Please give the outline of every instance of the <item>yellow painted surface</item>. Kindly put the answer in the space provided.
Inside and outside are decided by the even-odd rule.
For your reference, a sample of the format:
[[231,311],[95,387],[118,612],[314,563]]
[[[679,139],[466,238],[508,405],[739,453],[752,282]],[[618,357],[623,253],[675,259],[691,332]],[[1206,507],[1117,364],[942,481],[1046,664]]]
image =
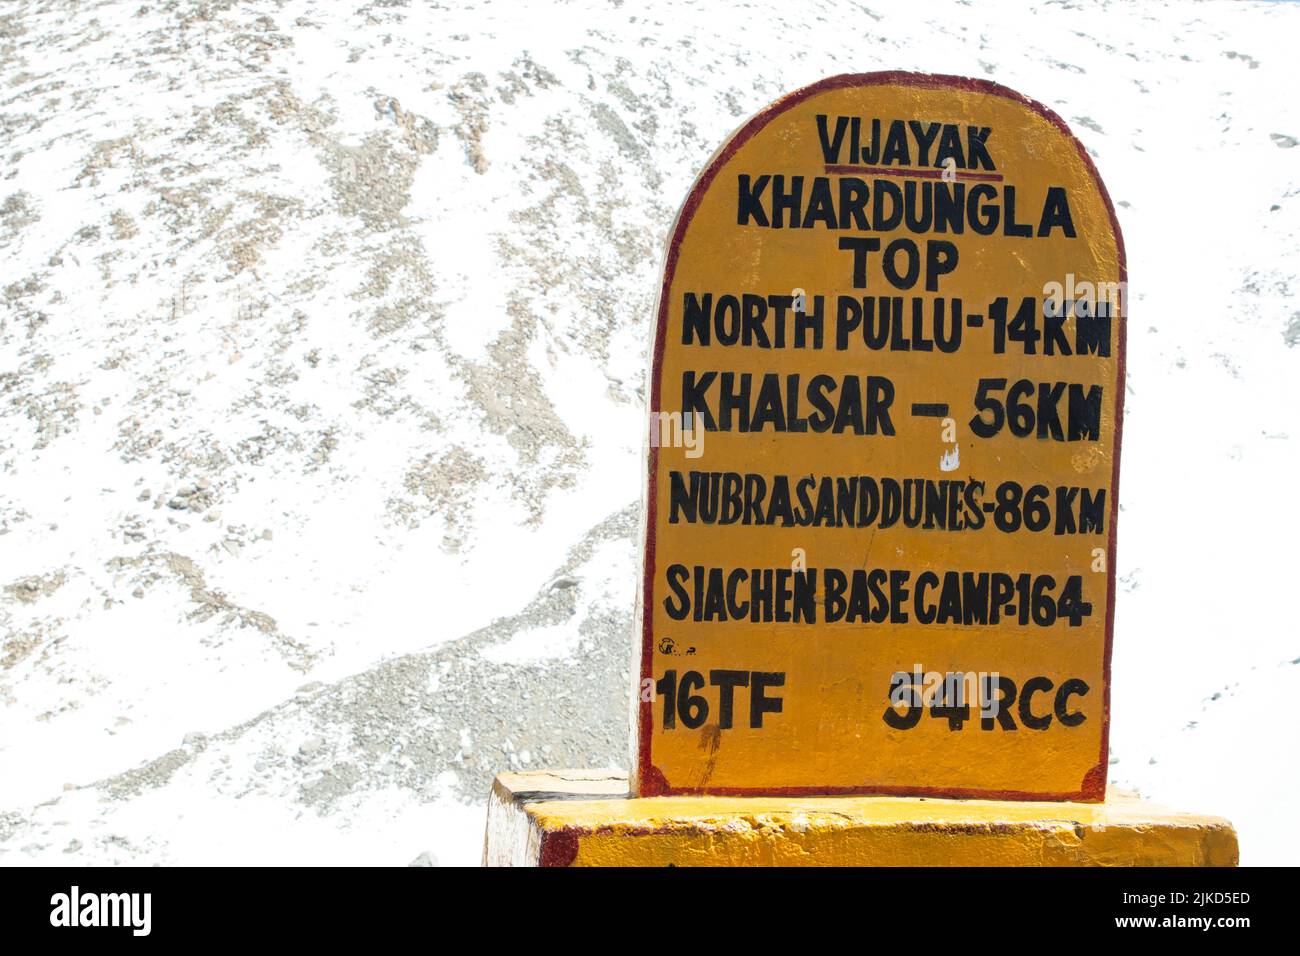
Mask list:
[[[1058,866],[1091,865],[1228,866],[1237,864],[1237,837],[1227,820],[1170,810],[1124,795],[1113,795],[1103,804],[961,800],[890,797],[694,797],[559,799],[528,802],[526,775],[513,775],[503,792],[516,791],[518,810],[526,815],[543,844],[556,840],[550,865],[610,866],[761,865],[876,866],[885,865]],[[553,793],[562,785],[551,782],[544,786]]]
[[[660,447],[652,484],[655,507],[648,628],[641,637],[649,652],[642,680],[722,669],[784,673],[781,712],[764,715],[761,729],[749,726],[747,690],[736,689],[734,726],[720,729],[717,687],[698,690],[712,710],[703,727],[665,726],[664,694],[640,703],[641,793],[819,791],[830,789],[1099,798],[1104,782],[1107,681],[1107,602],[1114,569],[1093,570],[1094,549],[1109,547],[1113,526],[1112,473],[1121,321],[1112,321],[1109,357],[993,354],[991,325],[966,330],[956,353],[868,351],[859,338],[845,351],[683,345],[684,293],[789,294],[795,287],[826,298],[826,340],[834,339],[836,295],[960,297],[966,311],[986,314],[994,297],[1038,295],[1049,280],[1120,281],[1119,249],[1101,190],[1069,137],[1020,101],[991,93],[887,84],[827,90],[784,110],[779,103],[766,124],[721,167],[686,227],[668,293],[658,411],[680,410],[683,372],[709,370],[835,376],[886,374],[895,384],[894,437],[775,432],[706,432],[703,457],[689,459],[686,447]],[[851,287],[852,255],[837,248],[837,238],[873,232],[738,227],[738,175],[803,175],[806,182],[827,174],[814,118],[819,114],[930,120],[992,127],[988,147],[1007,183],[1016,187],[1017,219],[1037,224],[1049,185],[1066,187],[1077,239],[909,233],[901,229],[880,238],[952,239],[961,259],[935,293],[898,291],[881,284],[878,253],[865,290]],[[1092,612],[1079,626],[961,625],[809,623],[696,622],[667,615],[665,569],[672,565],[736,568],[790,568],[793,549],[804,549],[809,569],[906,569],[913,587],[922,570],[1052,574],[1058,583],[1079,574]],[[1105,532],[1085,535],[995,531],[989,514],[983,529],[955,532],[904,529],[670,524],[670,473],[693,470],[792,475],[978,479],[987,485],[986,502],[1002,481],[1104,489],[1107,499]],[[1069,702],[1086,720],[1071,728],[1054,719],[1046,730],[982,730],[977,713],[958,730],[927,714],[912,730],[894,730],[883,721],[893,674],[919,666],[926,672],[999,673],[1022,685],[1030,677],[1084,681],[1089,691]],[[1103,386],[1100,441],[1058,442],[1008,434],[977,439],[968,427],[978,380],[987,377]],[[958,425],[960,470],[941,473],[940,420],[910,415],[912,402],[947,402]],[[821,828],[817,839],[872,857],[892,845],[879,826],[847,830]],[[780,850],[752,836],[726,844],[746,853],[801,853],[811,837],[788,838]],[[608,840],[594,837],[584,851],[609,859]],[[1033,713],[1052,714],[1052,692],[1035,697]],[[1069,855],[1069,840],[1051,839],[1043,853]],[[663,836],[646,843],[666,848],[682,846],[679,836]],[[944,830],[909,843],[943,846]],[[1009,844],[992,834],[976,841],[984,848]]]

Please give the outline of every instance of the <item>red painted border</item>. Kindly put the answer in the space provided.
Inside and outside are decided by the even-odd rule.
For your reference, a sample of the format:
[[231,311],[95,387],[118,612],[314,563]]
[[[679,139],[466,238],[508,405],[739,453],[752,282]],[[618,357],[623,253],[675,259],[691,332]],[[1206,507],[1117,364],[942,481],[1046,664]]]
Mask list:
[[[1108,588],[1104,650],[1102,736],[1098,763],[1086,772],[1077,792],[1055,793],[947,788],[869,786],[849,788],[790,787],[786,788],[673,788],[652,760],[650,749],[653,721],[653,702],[639,702],[636,792],[638,796],[685,794],[745,795],[776,794],[795,796],[869,794],[1050,801],[1077,800],[1096,802],[1104,800],[1108,765],[1117,528],[1126,358],[1127,296],[1122,296],[1118,334],[1115,427],[1107,574]],[[1046,119],[1073,143],[1105,203],[1116,243],[1120,283],[1128,282],[1123,238],[1110,196],[1089,154],[1062,119],[1048,107],[992,81],[952,76],[889,71],[833,76],[793,92],[764,108],[731,136],[699,176],[677,216],[665,256],[652,353],[650,411],[660,410],[660,375],[667,329],[669,294],[684,235],[704,195],[723,166],[750,139],[776,117],[810,97],[835,89],[887,85],[976,92],[1010,99]],[[655,564],[658,447],[649,448],[641,632],[641,682],[653,677],[653,595]]]
[[579,847],[579,838],[584,832],[581,828],[565,827],[552,831],[544,832],[540,839],[538,866],[545,868],[561,868],[570,866],[576,859]]

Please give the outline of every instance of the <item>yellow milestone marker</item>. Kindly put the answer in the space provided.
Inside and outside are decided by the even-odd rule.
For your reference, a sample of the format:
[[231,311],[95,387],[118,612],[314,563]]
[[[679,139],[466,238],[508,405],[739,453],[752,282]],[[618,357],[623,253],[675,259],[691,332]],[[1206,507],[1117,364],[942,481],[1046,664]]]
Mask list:
[[1120,412],[1123,398],[1123,247],[1108,196],[1084,149],[1048,109],[989,82],[908,74],[834,77],[778,101],[735,133],[697,180],[679,215],[668,248],[653,351],[651,420],[680,423],[695,447],[651,441],[635,787],[640,794],[897,793],[1095,801],[1104,797]]
[[1087,153],[1052,111],[989,81],[900,73],[836,76],[789,95],[750,120],[712,157],[687,197],[668,240],[652,350],[644,564],[638,611],[631,774],[571,770],[500,775],[491,796],[484,861],[493,865],[1235,865],[1238,845],[1230,823],[1106,795],[1116,510],[1123,397],[1126,287],[1123,244],[1108,195]]

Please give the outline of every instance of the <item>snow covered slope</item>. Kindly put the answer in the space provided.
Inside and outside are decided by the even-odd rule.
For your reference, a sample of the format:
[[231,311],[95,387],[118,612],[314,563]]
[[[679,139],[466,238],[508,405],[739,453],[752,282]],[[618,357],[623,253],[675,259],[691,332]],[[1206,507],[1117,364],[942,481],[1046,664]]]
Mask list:
[[1271,827],[1300,785],[1289,714],[1300,687],[1300,631],[1290,613],[1300,515],[1285,501],[1300,461],[1300,113],[1295,101],[1300,8],[1293,4],[871,3],[543,3],[59,2],[6,4],[0,30],[0,863],[133,862],[475,862],[490,775],[504,767],[625,766],[625,686],[636,561],[644,365],[661,245],[690,182],[727,132],[781,93],[834,73],[905,69],[989,77],[1051,105],[1089,146],[1120,210],[1132,284],[1114,690],[1113,780],[1150,796],[1234,819],[1247,863],[1300,861],[1300,838]]

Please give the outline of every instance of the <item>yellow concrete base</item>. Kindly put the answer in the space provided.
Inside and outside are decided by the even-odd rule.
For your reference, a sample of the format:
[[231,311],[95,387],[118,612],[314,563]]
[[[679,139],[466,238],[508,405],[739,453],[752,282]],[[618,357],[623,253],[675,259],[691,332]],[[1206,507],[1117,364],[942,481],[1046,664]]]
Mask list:
[[483,864],[534,866],[758,866],[1071,866],[1094,865],[1183,866],[1234,866],[1238,859],[1237,837],[1229,821],[1160,808],[1128,795],[1113,793],[1101,804],[993,801],[890,797],[681,797],[629,798],[626,774],[607,771],[541,771],[498,775],[490,798]]

